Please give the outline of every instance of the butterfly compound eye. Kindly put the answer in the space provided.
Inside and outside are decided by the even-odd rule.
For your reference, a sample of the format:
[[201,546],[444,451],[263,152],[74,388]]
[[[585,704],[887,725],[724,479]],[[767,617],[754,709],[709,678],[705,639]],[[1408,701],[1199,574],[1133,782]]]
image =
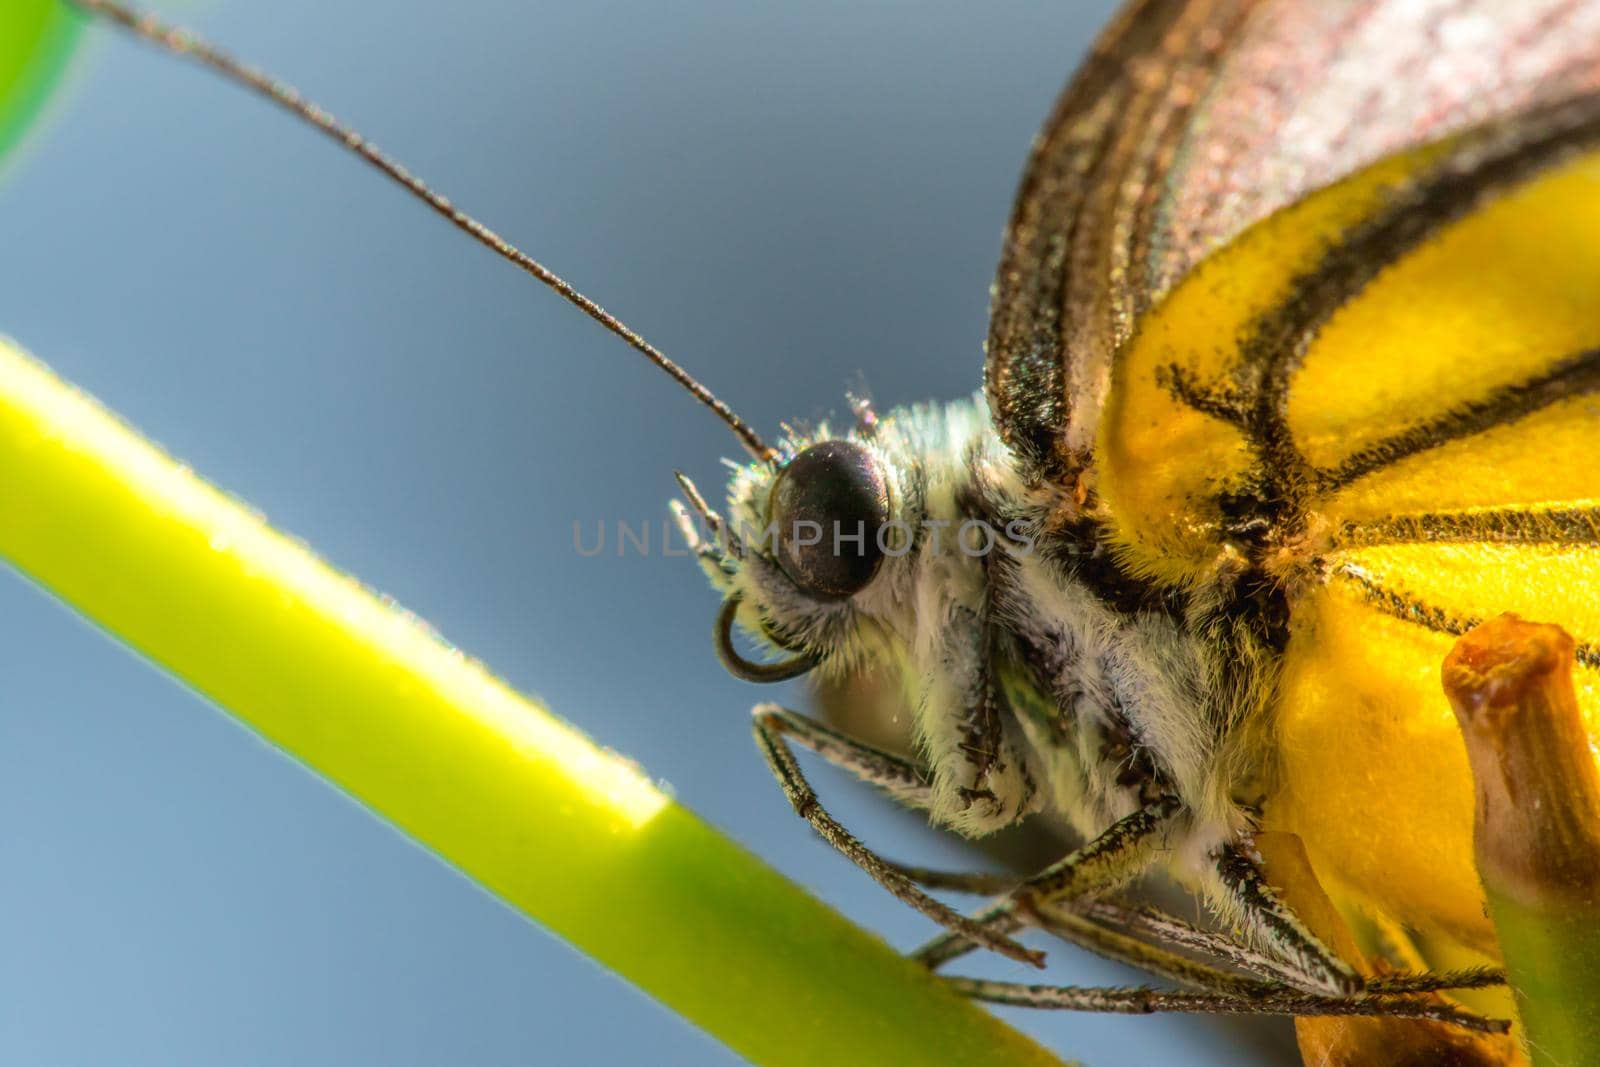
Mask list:
[[781,470],[770,496],[769,519],[775,525],[777,562],[786,575],[804,591],[825,599],[843,599],[867,586],[884,558],[878,534],[889,518],[889,490],[880,465],[866,449],[846,441],[826,441],[803,450]]

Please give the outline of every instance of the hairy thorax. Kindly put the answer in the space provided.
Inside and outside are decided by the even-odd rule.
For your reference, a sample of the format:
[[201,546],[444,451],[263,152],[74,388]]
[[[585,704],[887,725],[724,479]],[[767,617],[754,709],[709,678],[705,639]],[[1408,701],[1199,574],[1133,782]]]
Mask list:
[[[1151,585],[1125,572],[1107,546],[1103,528],[1079,501],[1021,483],[1009,454],[994,437],[980,404],[963,404],[896,414],[913,423],[921,453],[898,455],[917,483],[907,518],[926,531],[914,544],[896,605],[885,604],[877,620],[887,628],[920,754],[932,772],[937,800],[932,819],[967,835],[988,834],[1040,809],[1057,812],[1088,838],[1161,795],[1175,795],[1185,807],[1173,856],[1200,861],[1214,844],[1247,825],[1268,773],[1261,695],[1270,689],[1269,662],[1247,628],[1213,605],[1224,599],[1213,589],[1180,593]],[[959,534],[979,527],[1000,533],[993,543]]]

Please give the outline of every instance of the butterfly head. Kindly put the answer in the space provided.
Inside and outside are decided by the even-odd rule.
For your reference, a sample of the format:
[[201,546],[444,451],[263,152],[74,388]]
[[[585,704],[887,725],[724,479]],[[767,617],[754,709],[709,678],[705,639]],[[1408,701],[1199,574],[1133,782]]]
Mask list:
[[[729,481],[727,518],[711,509],[690,481],[678,475],[686,499],[672,502],[681,527],[724,603],[715,635],[720,656],[731,672],[752,681],[778,681],[819,667],[841,673],[881,659],[893,649],[894,618],[907,602],[913,568],[909,558],[923,497],[920,462],[892,421],[861,420],[853,431],[838,434],[825,425],[782,441],[775,462],[738,465]],[[747,659],[734,648],[732,631],[737,624],[779,662],[767,663]]]

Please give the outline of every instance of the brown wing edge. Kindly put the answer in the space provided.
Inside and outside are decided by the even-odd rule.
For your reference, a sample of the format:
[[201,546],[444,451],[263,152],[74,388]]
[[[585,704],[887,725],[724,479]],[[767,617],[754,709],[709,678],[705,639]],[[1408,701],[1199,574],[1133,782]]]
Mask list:
[[1170,161],[1183,128],[1182,118],[1218,65],[1230,31],[1252,5],[1244,0],[1135,0],[1105,30],[1056,103],[1030,153],[1004,236],[1000,262],[992,289],[984,387],[997,433],[1019,460],[1029,481],[1064,481],[1086,465],[1087,450],[1069,443],[1074,383],[1094,378],[1073,362],[1108,363],[1117,338],[1112,310],[1124,294],[1109,292],[1119,235],[1146,227],[1157,196],[1155,179]]

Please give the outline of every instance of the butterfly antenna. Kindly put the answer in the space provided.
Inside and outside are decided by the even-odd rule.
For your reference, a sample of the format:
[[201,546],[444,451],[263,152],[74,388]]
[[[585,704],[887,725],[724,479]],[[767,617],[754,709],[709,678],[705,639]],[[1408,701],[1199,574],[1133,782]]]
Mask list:
[[437,192],[360,134],[302,95],[291,86],[235,58],[187,30],[113,0],[67,0],[81,10],[102,17],[170,53],[196,61],[233,82],[279,105],[353,152],[473,238],[548,286],[657,366],[713,412],[733,431],[745,449],[760,462],[775,464],[779,454],[703,384],[592,299]]

